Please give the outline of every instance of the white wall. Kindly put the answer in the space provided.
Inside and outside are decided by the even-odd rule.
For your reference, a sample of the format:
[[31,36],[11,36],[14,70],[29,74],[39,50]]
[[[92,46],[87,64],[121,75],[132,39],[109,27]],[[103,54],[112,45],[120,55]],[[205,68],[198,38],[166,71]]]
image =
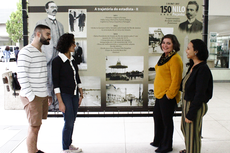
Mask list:
[[211,71],[213,76],[213,80],[216,81],[229,81],[230,79],[229,75],[230,77],[230,70],[216,69],[212,69]]
[[229,16],[230,14],[230,0],[209,0],[209,15],[218,15]]
[[4,37],[7,36],[9,36],[7,32],[6,31],[6,25],[4,24],[0,24],[0,35]]
[[[209,15],[214,16],[230,16],[230,0],[209,0]],[[213,80],[228,80],[229,82],[230,78],[230,69],[212,69]]]

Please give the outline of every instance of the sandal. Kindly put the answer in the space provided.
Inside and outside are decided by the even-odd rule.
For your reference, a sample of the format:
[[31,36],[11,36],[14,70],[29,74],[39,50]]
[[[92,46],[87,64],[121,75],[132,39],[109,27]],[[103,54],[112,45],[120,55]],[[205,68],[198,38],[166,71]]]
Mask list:
[[186,149],[182,150],[178,153],[186,153]]

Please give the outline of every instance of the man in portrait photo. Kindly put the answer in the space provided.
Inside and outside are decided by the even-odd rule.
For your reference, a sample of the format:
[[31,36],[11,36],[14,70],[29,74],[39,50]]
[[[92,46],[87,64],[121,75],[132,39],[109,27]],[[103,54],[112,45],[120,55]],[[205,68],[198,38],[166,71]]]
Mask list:
[[[59,37],[64,34],[64,28],[62,24],[58,20],[57,22],[56,16],[58,9],[58,8],[54,1],[48,1],[45,5],[45,10],[48,16],[48,17],[44,19],[37,22],[36,25],[40,24],[47,25],[51,30],[51,37],[50,44],[48,45],[44,45],[43,44],[42,49],[46,55],[47,63],[48,83],[49,95],[52,96],[53,102],[49,107],[49,111],[58,111],[59,109],[59,107],[58,102],[53,90],[52,75],[51,71],[52,69],[52,61],[58,54],[58,50],[57,52],[56,47]],[[34,35],[32,35],[31,40],[31,42],[34,37]]]
[[203,31],[202,30],[202,26],[203,28],[202,22],[198,21],[196,18],[197,13],[199,9],[199,6],[196,1],[189,1],[187,6],[186,11],[187,21],[180,23],[179,27],[178,27],[181,31],[189,33],[194,33]]
[[84,14],[82,10],[81,13],[75,18],[78,19],[78,24],[80,33],[81,32],[83,32],[85,25],[86,16],[85,13]]
[[81,63],[85,63],[84,58],[84,56],[82,46],[81,48],[78,42],[76,44],[74,55],[75,60],[76,60],[78,65]]
[[74,16],[71,9],[70,11],[69,9],[69,21],[70,31],[72,32],[76,31],[74,29],[74,19],[75,21]]

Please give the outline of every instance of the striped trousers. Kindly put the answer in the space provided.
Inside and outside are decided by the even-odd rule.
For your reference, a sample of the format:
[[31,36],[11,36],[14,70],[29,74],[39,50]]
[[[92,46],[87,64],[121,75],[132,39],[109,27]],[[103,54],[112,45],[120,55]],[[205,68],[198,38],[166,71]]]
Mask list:
[[206,113],[208,109],[207,104],[205,103],[203,103],[201,108],[197,111],[197,115],[195,119],[194,119],[192,123],[186,123],[185,120],[186,115],[189,110],[190,104],[190,102],[186,102],[184,99],[183,102],[182,107],[181,130],[184,136],[186,149],[186,153],[200,153],[201,151],[201,137],[202,119],[203,117]]

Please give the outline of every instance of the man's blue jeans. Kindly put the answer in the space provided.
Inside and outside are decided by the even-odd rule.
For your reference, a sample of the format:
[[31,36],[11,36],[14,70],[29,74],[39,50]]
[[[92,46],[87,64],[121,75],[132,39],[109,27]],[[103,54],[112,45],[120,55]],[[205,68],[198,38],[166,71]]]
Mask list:
[[74,127],[74,123],[76,118],[79,104],[79,99],[78,95],[73,95],[69,94],[61,93],[61,95],[63,102],[64,103],[66,108],[65,113],[63,113],[65,123],[64,124],[63,130],[62,133],[62,144],[63,150],[68,150],[70,145],[71,145],[72,141],[72,136]]

